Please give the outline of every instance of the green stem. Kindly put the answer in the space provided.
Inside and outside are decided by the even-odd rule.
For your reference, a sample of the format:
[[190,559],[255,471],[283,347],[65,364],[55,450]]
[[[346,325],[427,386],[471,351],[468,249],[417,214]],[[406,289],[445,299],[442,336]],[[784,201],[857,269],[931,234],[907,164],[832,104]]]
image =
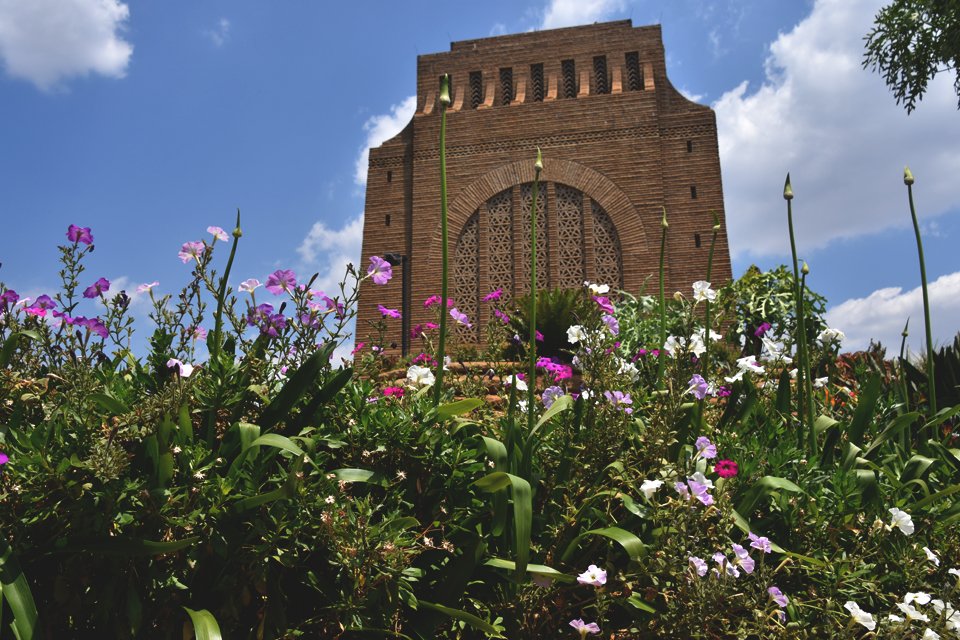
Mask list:
[[908,188],[908,195],[910,210],[916,238],[920,268],[924,314],[928,380],[928,390],[930,415],[936,414],[937,409],[935,375],[933,355],[932,336],[926,270],[921,236],[912,193],[913,176],[908,167],[905,171],[904,181]]
[[450,104],[449,91],[449,76],[445,73],[441,79],[440,100],[440,114],[441,118],[439,148],[441,212],[441,260],[442,264],[441,279],[441,310],[439,324],[439,333],[434,395],[434,407],[439,406],[442,395],[442,388],[445,357],[446,320],[448,312],[447,304],[448,296],[448,240],[446,158],[445,140],[446,134],[446,108]]
[[531,288],[529,318],[530,322],[530,327],[528,361],[528,394],[527,417],[528,434],[533,431],[535,411],[536,361],[536,333],[537,283],[537,203],[542,162],[541,154],[538,147],[535,165],[535,175],[532,187],[531,212]]
[[[811,451],[815,450],[817,445],[816,436],[814,429],[814,416],[815,410],[812,385],[813,373],[811,369],[809,351],[806,341],[806,335],[805,317],[801,324],[800,330],[804,338],[804,346],[801,366],[803,369],[804,391],[806,399],[806,411],[808,430],[809,428],[808,436],[810,440],[811,447]],[[808,270],[806,262],[801,272],[800,297],[802,303],[806,289],[805,281]]]
[[224,273],[221,279],[219,290],[217,296],[217,301],[218,305],[215,314],[215,325],[212,346],[208,341],[209,359],[211,366],[216,366],[217,360],[221,346],[222,330],[223,323],[222,319],[225,302],[227,285],[234,260],[239,240],[242,235],[240,224],[240,211],[238,207],[235,228],[233,232],[233,241],[230,253]]
[[659,301],[660,323],[660,334],[658,350],[657,381],[658,388],[663,388],[663,382],[664,364],[665,360],[663,351],[666,340],[665,282],[664,275],[666,244],[668,226],[666,210],[664,206],[661,226],[662,230],[659,266]]
[[[705,349],[702,361],[700,367],[702,374],[705,378],[709,375],[710,370],[709,366],[710,358],[711,328],[711,303],[709,299],[705,300],[704,336],[704,345]],[[719,219],[715,211],[713,213],[714,221],[712,237],[708,256],[708,260],[706,274],[706,281],[711,282],[713,260],[714,256],[715,245],[720,227]],[[703,408],[705,401],[705,397],[699,401],[699,417],[702,421],[703,415]]]

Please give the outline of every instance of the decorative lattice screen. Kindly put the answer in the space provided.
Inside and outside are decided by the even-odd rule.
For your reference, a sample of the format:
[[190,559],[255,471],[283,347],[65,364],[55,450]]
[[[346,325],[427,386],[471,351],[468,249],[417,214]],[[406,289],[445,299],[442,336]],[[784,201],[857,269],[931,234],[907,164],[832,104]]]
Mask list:
[[621,258],[621,246],[613,223],[606,212],[597,202],[593,201],[592,206],[594,222],[594,234],[596,277],[598,283],[608,284],[613,288],[623,289]]
[[[537,207],[537,276],[538,288],[545,288],[550,287],[547,228],[546,185],[541,184],[538,192]],[[528,293],[530,289],[529,284],[531,279],[530,268],[531,261],[530,252],[530,228],[531,218],[530,213],[532,202],[532,184],[528,183],[521,186],[522,232],[523,262],[522,269],[518,270],[522,274],[517,289],[523,293]]]
[[[474,327],[468,328],[462,325],[457,325],[457,332],[461,339],[467,342],[478,342],[479,276],[478,226],[478,214],[474,213],[465,225],[456,245],[454,275],[454,300],[457,308],[468,315]],[[448,317],[448,323],[453,321]]]
[[[503,300],[509,300],[512,295],[514,282],[513,237],[513,231],[512,188],[496,195],[486,202],[488,225],[489,263],[487,267],[490,290],[503,289]],[[480,294],[485,295],[487,291]]]
[[581,192],[565,185],[556,184],[556,217],[558,244],[555,258],[558,262],[559,270],[559,286],[569,288],[581,287],[584,280],[583,196]]

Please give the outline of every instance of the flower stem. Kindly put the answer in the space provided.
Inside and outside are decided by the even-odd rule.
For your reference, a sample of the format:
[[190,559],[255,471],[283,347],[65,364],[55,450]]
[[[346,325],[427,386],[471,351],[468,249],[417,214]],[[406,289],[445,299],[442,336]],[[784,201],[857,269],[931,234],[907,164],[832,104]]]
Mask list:
[[531,210],[531,288],[529,318],[530,322],[530,327],[528,358],[528,393],[527,416],[528,434],[533,431],[535,411],[536,361],[536,338],[537,278],[537,239],[536,235],[537,225],[537,205],[540,177],[543,165],[540,149],[538,148],[534,167],[535,175],[532,187]]
[[927,281],[923,249],[920,231],[913,198],[912,189],[914,178],[909,168],[905,168],[904,181],[908,188],[908,195],[910,210],[916,238],[920,268],[924,314],[928,381],[929,410],[931,415],[935,414],[937,410],[935,376],[930,315]]
[[449,88],[449,74],[444,74],[441,78],[440,99],[440,113],[439,156],[440,173],[441,221],[441,310],[439,322],[439,332],[434,395],[434,407],[439,406],[442,394],[443,375],[445,362],[445,348],[448,289],[448,240],[446,158],[445,140],[446,134],[446,110],[450,103]]
[[660,333],[658,350],[657,381],[658,387],[662,388],[663,382],[664,363],[665,361],[663,352],[666,339],[665,281],[664,274],[667,232],[669,226],[667,220],[667,214],[664,206],[661,225],[662,230],[659,266],[659,301],[660,323]]
[[233,232],[233,241],[226,267],[221,280],[217,296],[217,308],[215,314],[215,325],[212,344],[208,341],[209,360],[211,368],[218,366],[218,358],[222,340],[223,312],[225,305],[226,291],[239,240],[242,235],[240,224],[240,211],[238,207],[235,228]]

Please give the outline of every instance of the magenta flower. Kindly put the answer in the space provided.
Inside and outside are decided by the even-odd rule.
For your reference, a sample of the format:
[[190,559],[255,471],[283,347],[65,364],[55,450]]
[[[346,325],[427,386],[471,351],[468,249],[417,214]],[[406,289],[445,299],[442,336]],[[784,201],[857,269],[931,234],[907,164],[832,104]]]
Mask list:
[[538,330],[535,330],[535,340],[540,342],[544,342],[544,337],[542,333]]
[[719,460],[715,465],[715,472],[722,478],[728,478],[735,477],[738,473],[738,467],[737,463],[731,460],[725,459],[723,460]]
[[376,255],[370,257],[370,264],[368,268],[367,274],[373,281],[376,285],[385,285],[392,277],[392,266],[384,259]]
[[757,328],[753,334],[757,337],[763,337],[767,331],[771,330],[771,324],[767,322],[762,322]]
[[716,447],[709,439],[704,436],[700,436],[695,442],[695,446],[699,455],[707,459],[711,459],[717,457],[717,451]]
[[205,340],[208,334],[208,330],[202,327],[198,326],[193,329],[193,340]]
[[731,389],[725,386],[720,386],[716,393],[717,397],[727,397],[731,395]]
[[217,226],[209,226],[206,231],[213,235],[215,239],[226,242],[230,238],[227,234],[221,227]]
[[504,324],[509,324],[510,320],[508,316],[503,312],[499,309],[495,308],[493,312],[494,316],[498,319]]
[[0,466],[5,465],[9,461],[9,457],[6,453],[2,452],[0,452]]
[[[429,308],[433,306],[441,304],[441,297],[438,295],[433,295],[424,300],[424,308]],[[454,301],[448,297],[446,307],[450,308],[454,305]]]
[[404,389],[401,387],[395,387],[391,386],[383,389],[383,396],[389,397],[402,398],[404,395]]
[[74,243],[81,243],[89,245],[93,242],[93,237],[91,233],[91,229],[88,227],[81,227],[72,224],[68,226],[67,236],[68,240]]
[[397,319],[401,318],[401,313],[397,310],[388,308],[382,305],[378,304],[378,308],[383,317],[388,317]]
[[599,634],[601,631],[596,622],[586,623],[581,619],[576,619],[569,622],[570,626],[574,628],[580,635],[581,639],[586,638],[588,634]]
[[454,307],[450,310],[450,314],[453,319],[459,324],[467,327],[468,328],[473,327],[469,320],[468,316]]
[[750,532],[748,535],[751,542],[750,546],[760,550],[768,554],[772,552],[772,546],[770,540],[764,536],[758,536]]
[[355,356],[358,352],[362,350],[365,345],[365,342],[357,342],[351,352],[351,356]]
[[607,582],[607,572],[599,568],[592,563],[585,572],[579,575],[577,579],[578,583],[586,585],[591,585],[597,587],[602,587]]
[[203,242],[195,241],[191,241],[183,244],[178,254],[179,259],[185,264],[194,258],[199,262],[205,250],[205,246]]
[[[693,374],[693,375],[688,383],[687,393],[691,393],[697,400],[703,400],[706,396],[708,392],[708,384],[704,378],[699,374]],[[714,448],[714,455],[716,455],[716,451]]]
[[110,282],[106,279],[101,277],[96,282],[85,289],[83,293],[83,297],[90,299],[96,298],[109,290]]
[[495,289],[497,290],[492,291],[486,295],[482,299],[483,301],[488,302],[499,300],[502,296],[502,288]]
[[275,295],[279,295],[284,292],[292,292],[297,285],[295,273],[291,270],[278,270],[268,276],[265,287],[269,291]]
[[56,309],[56,303],[49,296],[44,294],[37,297],[32,304],[23,309],[24,313],[32,316],[45,317],[48,310]]
[[596,303],[600,309],[604,312],[608,314],[613,314],[615,311],[614,307],[608,297],[602,296],[592,296],[592,298]]
[[102,321],[98,318],[76,318],[74,324],[85,327],[89,332],[97,334],[100,338],[105,339],[108,337],[108,330]]

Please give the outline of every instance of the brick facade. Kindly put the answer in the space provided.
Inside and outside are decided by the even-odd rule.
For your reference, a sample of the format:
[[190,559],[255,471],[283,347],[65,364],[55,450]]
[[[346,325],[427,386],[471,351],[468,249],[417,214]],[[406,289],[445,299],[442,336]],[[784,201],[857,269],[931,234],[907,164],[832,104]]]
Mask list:
[[[538,244],[538,281],[541,288],[580,285],[583,280],[620,279],[607,284],[635,293],[656,290],[662,207],[669,216],[667,290],[690,291],[690,283],[704,278],[714,213],[725,220],[715,118],[711,108],[689,102],[667,80],[660,26],[633,27],[629,20],[451,43],[451,51],[418,57],[417,111],[402,133],[370,151],[361,266],[365,269],[371,255],[402,257],[388,286],[362,284],[357,329],[358,340],[366,340],[379,316],[377,304],[405,310],[403,321],[390,320],[386,342],[402,346],[411,326],[434,319],[422,301],[440,292],[439,153],[439,77],[446,72],[451,78],[453,102],[447,113],[448,236],[450,257],[449,294],[478,327],[486,323],[488,310],[477,298],[500,286],[508,296],[526,294],[530,259],[528,201],[536,146],[542,149],[544,169]],[[714,256],[713,282],[728,282],[732,275],[724,223]],[[483,330],[464,338],[479,340]]]

